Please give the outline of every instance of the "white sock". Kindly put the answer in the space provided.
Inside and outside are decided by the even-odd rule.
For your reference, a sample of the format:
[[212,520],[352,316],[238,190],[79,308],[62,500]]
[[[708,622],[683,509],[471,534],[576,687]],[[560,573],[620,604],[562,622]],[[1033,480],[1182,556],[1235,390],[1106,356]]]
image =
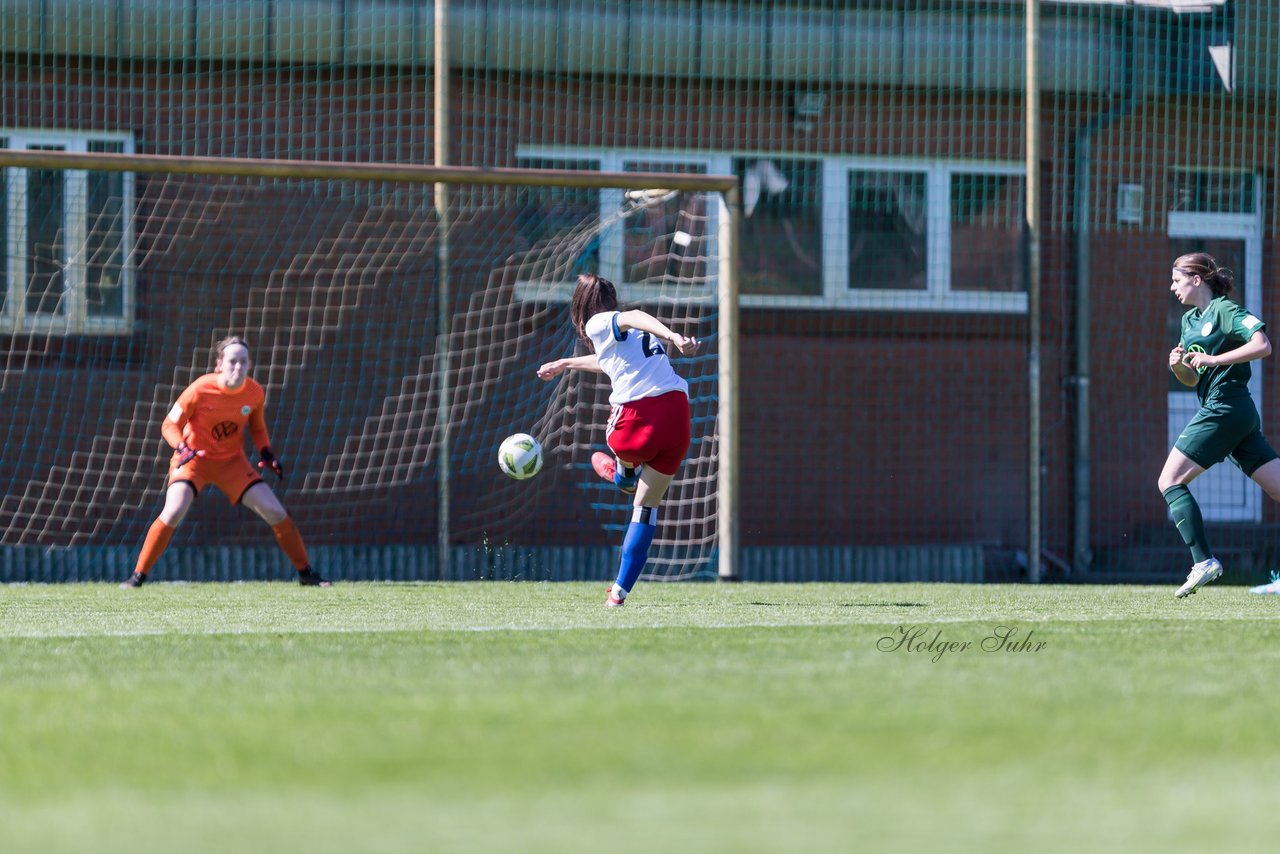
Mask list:
[[620,587],[616,582],[612,587],[611,594],[612,596],[620,600],[625,599],[627,592]]
[[633,508],[632,521],[655,526],[658,524],[658,508],[654,507],[636,506]]

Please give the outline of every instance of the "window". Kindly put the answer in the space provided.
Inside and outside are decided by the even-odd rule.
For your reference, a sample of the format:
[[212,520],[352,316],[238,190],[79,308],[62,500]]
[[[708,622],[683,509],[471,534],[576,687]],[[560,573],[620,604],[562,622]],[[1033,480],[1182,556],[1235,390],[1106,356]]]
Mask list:
[[826,186],[829,196],[824,202],[826,230],[847,251],[828,256],[824,271],[824,304],[836,307],[926,311],[1026,312],[1027,305],[1023,250],[1025,191],[1024,166],[998,163],[900,162],[869,160],[827,164]]
[[[132,329],[134,278],[131,263],[133,177],[129,174],[36,168],[3,168],[0,211],[0,258],[3,262],[3,292],[0,296],[0,331],[16,333],[83,334],[125,334]],[[8,148],[36,151],[67,151],[101,153],[124,153],[132,150],[132,141],[119,137],[16,131],[0,136]]]
[[[25,219],[25,239],[19,247],[20,256],[27,260],[25,296],[25,313],[33,317],[51,317],[65,312],[62,296],[67,283],[63,275],[66,253],[64,221],[67,194],[62,171],[31,169],[26,172],[25,203],[22,207],[20,220]],[[60,146],[30,146],[33,150],[66,150]]]
[[1023,178],[1019,175],[953,172],[950,181],[950,243],[952,248],[950,271],[950,291],[955,292],[1026,293],[1026,285],[1022,246],[1025,191]]
[[[704,195],[681,192],[631,194],[618,189],[530,187],[517,191],[516,222],[529,247],[556,250],[529,253],[530,261],[520,267],[517,296],[522,299],[568,301],[579,273],[596,271],[617,285],[621,301],[628,302],[659,296],[665,283],[674,278],[695,284],[694,293],[681,295],[681,299],[710,299],[714,294],[706,284],[715,273],[716,221]],[[518,151],[516,166],[526,168],[702,174],[729,170],[727,158],[640,153],[570,152],[529,148]],[[573,257],[566,265],[565,250]]]
[[[125,173],[91,172],[88,176],[87,186],[84,264],[85,314],[90,319],[124,318],[125,305],[123,281],[125,277],[125,203]],[[89,152],[123,153],[124,147],[121,142],[90,141]]]
[[[706,205],[701,195],[679,192],[672,192],[641,206],[623,218],[623,272],[620,281],[630,285],[661,285],[667,277],[689,280],[705,279],[710,255],[714,250],[712,235],[708,234]],[[640,160],[625,160],[622,167],[625,172],[668,172],[684,174],[707,174],[706,163],[669,162]]]
[[924,291],[928,289],[927,190],[925,173],[851,170],[848,183],[848,288],[856,290],[893,290]]
[[[518,165],[532,167],[738,175],[743,199],[739,252],[741,303],[753,307],[1024,313],[1028,307],[1023,245],[1026,185],[1024,164],[897,160],[839,157],[790,157],[780,154],[735,155],[530,149],[519,152]],[[715,278],[716,212],[709,195],[693,206],[673,197],[626,216],[627,195],[619,190],[532,189],[522,192],[521,220],[547,240],[583,224],[592,204],[599,205],[592,240],[584,242],[578,266],[596,271],[618,284],[622,299],[641,299],[670,276],[710,282]],[[565,300],[571,291],[571,275],[554,282],[521,282],[520,297]],[[714,297],[709,287],[695,299]]]
[[[526,250],[534,250],[562,239],[572,239],[574,230],[600,211],[599,191],[588,188],[554,187],[523,187],[518,189],[516,201],[516,226],[527,245]],[[571,280],[581,273],[600,272],[600,241],[595,237],[584,235],[581,247],[565,277]],[[593,159],[551,159],[539,157],[520,157],[516,165],[520,168],[540,168],[574,170],[600,170],[600,161]]]
[[1179,168],[1171,170],[1169,176],[1170,194],[1169,211],[1179,213],[1252,214],[1256,208],[1254,197],[1254,176],[1249,172],[1227,171],[1205,171]]
[[[11,194],[9,187],[9,170],[0,168],[0,329],[4,329],[10,315],[9,302],[10,280],[12,275],[10,271],[10,254],[8,242],[9,229],[9,201]],[[8,138],[0,137],[0,148],[9,148]]]
[[820,297],[822,293],[822,160],[770,157],[734,158],[732,171],[741,181],[743,205],[739,251],[741,290],[743,295],[760,294]]

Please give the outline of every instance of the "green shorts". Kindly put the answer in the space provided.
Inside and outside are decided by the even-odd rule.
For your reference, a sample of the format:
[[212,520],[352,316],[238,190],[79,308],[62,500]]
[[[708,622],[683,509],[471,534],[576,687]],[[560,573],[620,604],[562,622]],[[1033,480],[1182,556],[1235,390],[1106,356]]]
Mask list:
[[1251,398],[1245,395],[1224,400],[1211,400],[1202,406],[1184,428],[1175,443],[1175,448],[1204,469],[1229,458],[1246,476],[1251,476],[1260,467],[1278,456],[1261,432],[1259,416]]

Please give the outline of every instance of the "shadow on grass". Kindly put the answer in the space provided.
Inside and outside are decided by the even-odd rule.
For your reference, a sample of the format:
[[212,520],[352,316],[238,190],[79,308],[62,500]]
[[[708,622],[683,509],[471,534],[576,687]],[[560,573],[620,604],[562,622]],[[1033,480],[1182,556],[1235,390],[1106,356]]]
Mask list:
[[813,603],[752,601],[747,604],[754,606],[780,607],[809,606],[820,605],[824,607],[852,607],[874,608],[878,607],[891,608],[926,607],[926,603],[908,602],[844,603]]

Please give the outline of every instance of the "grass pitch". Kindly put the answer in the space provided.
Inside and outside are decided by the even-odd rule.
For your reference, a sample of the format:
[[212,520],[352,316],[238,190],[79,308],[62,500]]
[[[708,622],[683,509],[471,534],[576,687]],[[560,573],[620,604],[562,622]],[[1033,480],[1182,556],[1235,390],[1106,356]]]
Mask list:
[[621,851],[1271,851],[1280,830],[1280,745],[1273,739],[1280,710],[1280,599],[1214,585],[1179,603],[1168,587],[641,584],[625,610],[603,610],[603,584],[466,583],[462,584],[341,584],[327,591],[277,584],[150,585],[136,592],[100,585],[0,587],[0,850],[7,852],[242,851],[282,852]]

